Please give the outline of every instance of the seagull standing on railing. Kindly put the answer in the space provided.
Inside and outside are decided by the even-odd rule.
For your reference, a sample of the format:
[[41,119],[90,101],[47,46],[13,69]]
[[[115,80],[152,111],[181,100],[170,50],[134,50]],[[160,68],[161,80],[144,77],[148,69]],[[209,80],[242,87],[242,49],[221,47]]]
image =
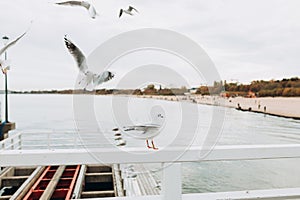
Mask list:
[[94,87],[110,80],[114,77],[114,74],[113,73],[109,71],[105,71],[100,74],[95,74],[92,72],[88,70],[88,66],[86,62],[86,58],[79,48],[75,45],[65,36],[64,38],[65,44],[67,48],[71,54],[73,56],[80,71],[81,72],[84,74],[84,78],[80,81],[79,82],[80,86],[84,81],[86,84],[84,88],[85,90],[88,85],[93,84],[93,88]]
[[[147,147],[150,149],[151,148],[155,150],[159,150],[157,149],[159,148],[155,147],[153,138],[157,136],[160,132],[163,124],[164,124],[164,117],[163,115],[159,113],[160,114],[153,114],[152,119],[153,120],[149,123],[144,123],[146,124],[127,126],[123,127],[122,131],[127,134],[133,137],[134,138],[145,140],[146,140]],[[149,141],[147,141],[151,139],[151,144],[152,146],[149,145]],[[112,130],[118,130],[120,129],[116,128]]]
[[123,9],[120,9],[119,18],[122,16],[123,12],[129,15],[133,15],[133,12],[131,11],[137,11],[135,12],[139,13],[138,10],[131,6],[129,6],[127,10]]
[[88,2],[86,1],[63,1],[65,2],[54,3],[58,5],[73,6],[83,7],[88,10],[89,14],[91,18],[95,19],[98,14],[94,6]]

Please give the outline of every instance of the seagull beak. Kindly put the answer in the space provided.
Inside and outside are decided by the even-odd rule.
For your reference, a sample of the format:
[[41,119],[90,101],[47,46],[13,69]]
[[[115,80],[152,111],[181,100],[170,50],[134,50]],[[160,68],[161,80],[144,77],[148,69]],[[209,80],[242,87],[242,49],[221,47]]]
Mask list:
[[114,73],[109,71],[108,79],[110,80],[110,79],[114,78],[115,74]]

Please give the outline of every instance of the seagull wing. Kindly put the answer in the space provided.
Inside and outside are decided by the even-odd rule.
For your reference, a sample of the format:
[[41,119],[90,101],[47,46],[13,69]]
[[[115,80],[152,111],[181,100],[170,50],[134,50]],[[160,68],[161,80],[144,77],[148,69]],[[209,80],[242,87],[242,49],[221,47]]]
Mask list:
[[82,6],[81,1],[63,1],[65,2],[60,2],[54,4],[60,5],[71,6]]
[[74,58],[80,71],[84,73],[88,70],[88,67],[86,63],[86,58],[79,48],[75,45],[68,39],[65,37],[64,36],[65,44],[70,53]]
[[97,13],[95,7],[90,4],[89,2],[85,1],[63,1],[65,2],[54,3],[58,5],[73,6],[79,6],[83,7],[87,9],[91,18],[96,18]]
[[128,11],[131,12],[133,10],[137,12],[138,13],[139,13],[138,10],[131,6],[129,6]]
[[94,87],[93,88],[92,82],[93,84],[93,80],[94,74],[92,72],[88,71],[84,72],[86,73],[82,73],[82,77],[80,81],[78,82],[79,86],[80,86],[87,90],[92,91]]
[[13,41],[9,43],[0,50],[0,56],[10,47],[16,44],[18,40],[20,40],[27,32],[28,31],[25,32],[20,36]]
[[135,130],[136,131],[140,131],[144,132],[149,128],[147,126],[141,125],[135,125],[133,126],[127,126],[123,128],[125,132],[126,131],[131,131]]
[[94,84],[94,86],[100,85],[101,84],[110,80],[114,77],[114,74],[112,72],[108,71],[105,71],[100,74],[98,75],[95,75],[93,80]]
[[85,7],[88,11],[91,18],[95,19],[97,15],[97,12],[94,6],[88,2],[84,1],[82,1],[81,4],[81,6]]
[[98,14],[94,6],[91,5],[89,9],[88,10],[89,14],[91,18],[95,19]]
[[123,10],[124,9],[120,9],[119,18],[122,16]]
[[9,60],[0,60],[0,67],[2,68],[9,67],[11,63],[11,61]]

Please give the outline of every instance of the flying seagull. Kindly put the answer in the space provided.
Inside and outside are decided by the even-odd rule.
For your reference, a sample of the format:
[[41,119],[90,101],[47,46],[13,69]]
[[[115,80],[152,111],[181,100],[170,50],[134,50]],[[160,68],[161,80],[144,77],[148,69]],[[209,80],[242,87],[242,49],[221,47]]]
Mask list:
[[105,71],[100,74],[95,74],[92,72],[88,70],[88,66],[86,61],[86,57],[85,56],[80,49],[65,36],[64,38],[65,44],[71,55],[73,56],[80,71],[80,72],[84,74],[84,78],[78,83],[81,85],[83,81],[86,84],[84,88],[85,90],[88,85],[93,84],[94,87],[110,80],[114,77],[114,74],[113,73],[109,71]]
[[95,19],[98,14],[94,6],[88,2],[86,1],[63,1],[65,2],[54,3],[58,5],[73,6],[83,7],[88,10],[89,14],[91,18]]
[[[14,40],[9,43],[3,47],[0,51],[0,56],[9,48],[16,44],[27,32],[27,31],[25,32]],[[1,69],[4,74],[10,69],[9,65],[9,61],[1,60],[0,61],[0,65]]]
[[[153,138],[157,136],[160,132],[163,124],[164,122],[164,117],[162,114],[158,113],[159,114],[154,114],[152,117],[152,121],[149,123],[147,123],[139,125],[126,126],[121,129],[122,131],[123,132],[133,137],[134,138],[139,139],[146,140],[146,144],[149,149],[151,148],[155,150],[159,150],[157,149],[159,148],[155,147]],[[119,131],[119,128],[115,128],[114,131]],[[147,141],[151,139],[151,146],[149,145],[149,141]]]
[[0,67],[3,74],[6,74],[9,69],[10,71],[10,60],[0,60]]
[[123,12],[130,15],[133,15],[133,11],[132,13],[133,10],[137,12],[138,14],[138,10],[131,6],[129,6],[127,10],[123,9],[120,9],[119,18],[122,16]]

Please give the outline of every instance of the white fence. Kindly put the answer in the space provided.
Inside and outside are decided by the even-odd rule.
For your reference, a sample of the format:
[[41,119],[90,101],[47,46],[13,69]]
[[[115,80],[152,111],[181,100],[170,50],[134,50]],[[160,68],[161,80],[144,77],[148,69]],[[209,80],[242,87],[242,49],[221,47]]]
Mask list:
[[[178,199],[254,199],[258,198],[269,199],[277,199],[300,198],[300,188],[291,188],[272,190],[247,191],[220,193],[193,194],[181,195],[181,180],[180,163],[185,162],[219,161],[238,160],[250,160],[296,158],[300,158],[300,144],[272,145],[246,145],[224,146],[217,146],[205,157],[200,157],[202,149],[199,147],[192,147],[188,149],[184,149],[179,147],[167,148],[149,153],[149,150],[145,148],[129,148],[131,147],[120,148],[110,145],[110,147],[97,147],[97,141],[93,140],[93,133],[87,136],[89,143],[81,144],[81,139],[77,137],[76,133],[70,133],[58,136],[56,133],[40,133],[36,135],[27,133],[28,134],[16,134],[12,137],[0,142],[0,166],[21,166],[44,165],[64,165],[87,164],[107,164],[150,163],[164,163],[167,167],[163,169],[162,196],[135,197],[131,199]],[[34,148],[30,145],[35,145]]]
[[76,132],[59,132],[49,131],[45,132],[34,132],[16,133],[4,140],[0,142],[0,152],[4,150],[34,150],[49,149],[47,150],[54,149],[72,149],[89,148],[93,148],[101,146],[102,147],[108,147],[112,145],[112,142],[108,142],[107,140],[103,141],[99,140],[99,133],[93,132],[85,132],[84,137]]

